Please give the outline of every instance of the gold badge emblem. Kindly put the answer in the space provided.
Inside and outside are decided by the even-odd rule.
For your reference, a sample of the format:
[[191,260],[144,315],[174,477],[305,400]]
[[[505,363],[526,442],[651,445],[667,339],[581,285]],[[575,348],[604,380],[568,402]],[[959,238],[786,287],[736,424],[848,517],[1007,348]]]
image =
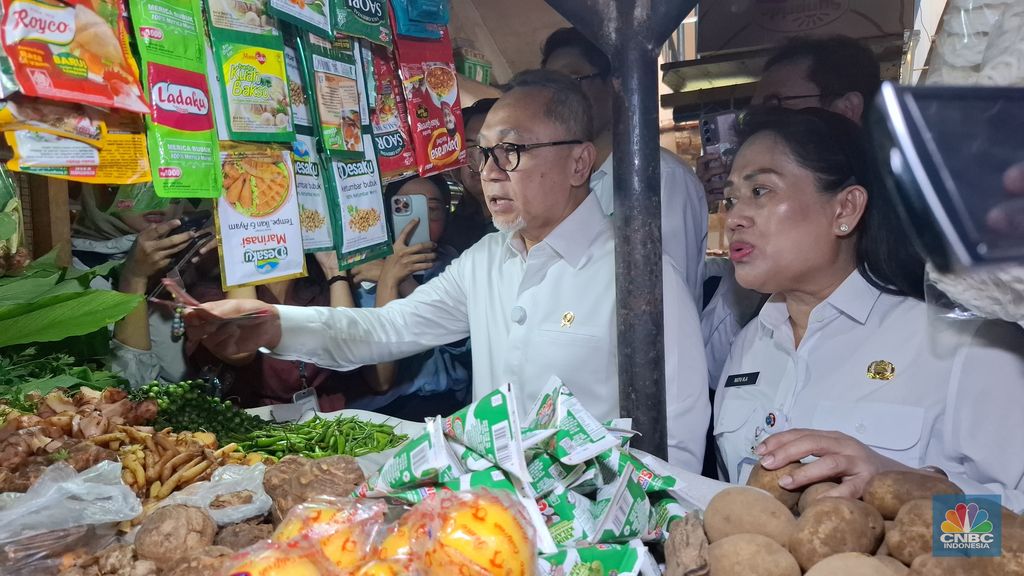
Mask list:
[[560,327],[564,328],[571,327],[575,319],[574,313],[570,311],[571,312],[566,312],[562,315]]
[[867,369],[867,378],[874,380],[879,380],[888,381],[894,379],[896,372],[896,368],[891,362],[883,360],[877,360],[870,363]]

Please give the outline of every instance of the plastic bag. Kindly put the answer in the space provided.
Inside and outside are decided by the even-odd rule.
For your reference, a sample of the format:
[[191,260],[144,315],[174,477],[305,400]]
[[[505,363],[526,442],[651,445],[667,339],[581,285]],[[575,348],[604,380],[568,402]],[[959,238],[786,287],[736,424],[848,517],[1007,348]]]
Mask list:
[[132,491],[121,481],[121,463],[104,461],[80,473],[64,462],[51,465],[25,494],[6,493],[0,496],[0,572],[6,576],[38,574],[48,568],[59,569],[62,555],[76,549],[94,551],[110,543],[114,535],[112,524],[134,518],[143,512],[141,503]]
[[378,554],[378,544],[383,534],[385,524],[384,520],[388,510],[387,505],[380,501],[339,498],[323,498],[294,507],[278,527],[271,539],[274,543],[296,547],[307,547],[311,549],[307,557],[316,558],[319,563],[331,565],[339,570],[350,571],[376,558]]
[[[159,507],[176,504],[194,507],[205,511],[220,526],[242,522],[246,519],[267,514],[272,504],[272,500],[262,487],[266,468],[262,463],[249,466],[241,465],[229,465],[218,468],[212,475],[211,480],[197,483],[173,494],[160,502]],[[253,497],[247,502],[225,507],[211,506],[217,498],[239,492],[250,492]]]
[[312,542],[306,542],[300,545],[284,544],[263,541],[243,550],[234,556],[228,564],[228,569],[223,573],[233,576],[278,576],[284,574],[292,574],[306,576],[328,576],[338,574],[338,572],[325,563],[314,547]]

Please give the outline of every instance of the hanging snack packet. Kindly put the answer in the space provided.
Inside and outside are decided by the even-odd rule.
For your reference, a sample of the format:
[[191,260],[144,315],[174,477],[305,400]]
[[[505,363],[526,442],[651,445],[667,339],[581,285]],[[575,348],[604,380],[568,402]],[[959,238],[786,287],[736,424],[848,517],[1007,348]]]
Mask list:
[[402,179],[417,172],[416,156],[413,147],[405,98],[400,80],[391,51],[384,47],[371,44],[369,48],[374,89],[371,117],[371,123],[382,179],[386,182]]
[[549,391],[538,399],[531,410],[532,419],[528,427],[535,429],[553,428],[557,430],[554,436],[540,445],[565,464],[573,465],[580,464],[617,445],[618,441],[614,436],[610,435],[597,419],[586,410],[559,378],[552,376],[548,383]]
[[335,33],[363,38],[377,44],[387,47],[391,46],[392,36],[388,5],[387,0],[334,0],[332,6],[332,26]]
[[440,39],[445,33],[445,27],[449,22],[448,2],[444,0],[392,0],[392,17],[395,31],[397,35],[427,39]]
[[284,21],[294,25],[299,29],[322,36],[329,37],[333,35],[330,20],[331,16],[332,2],[337,2],[343,0],[270,0],[268,5],[270,13],[280,21]]
[[543,498],[536,500],[541,515],[556,545],[563,546],[578,543],[587,542],[595,532],[597,524],[594,509],[594,503],[585,497],[573,491],[557,487],[555,491]]
[[287,81],[289,97],[293,121],[297,132],[303,128],[310,130],[314,128],[315,124],[310,112],[307,87],[302,68],[303,59],[298,51],[298,41],[296,37],[285,36],[285,50],[284,48]]
[[12,65],[22,92],[26,95],[108,108],[114,107],[137,113],[150,113],[138,76],[138,69],[128,47],[128,35],[120,0],[3,0],[3,16],[2,25],[3,47]]
[[223,31],[241,33],[246,35],[260,45],[277,46],[276,42],[280,35],[279,26],[275,19],[270,16],[267,5],[267,0],[210,0],[206,2],[211,30],[211,36],[220,36]]
[[262,47],[242,42],[218,42],[215,35],[213,42],[221,77],[221,92],[224,103],[228,134],[232,140],[271,142],[291,142],[294,138],[290,104],[289,105],[283,46],[279,49]]
[[527,485],[531,480],[525,461],[515,397],[511,385],[505,384],[445,419],[444,424],[444,432],[447,437],[469,448],[506,471],[514,478]]
[[676,479],[670,476],[663,476],[655,473],[639,459],[628,453],[625,449],[617,446],[598,455],[597,461],[617,477],[623,474],[627,467],[632,467],[636,472],[638,481],[646,493],[651,493],[674,489],[677,484]]
[[0,51],[0,98],[6,99],[20,92],[20,87],[17,82],[13,66],[10,61],[5,52]]
[[42,100],[19,97],[14,99],[0,102],[0,130],[6,131],[23,130],[34,131],[83,142],[97,148],[104,146],[107,128],[97,111],[75,104],[49,102]]
[[221,244],[220,254],[222,275],[221,283],[225,291],[234,287],[261,284],[305,275],[305,260],[302,248],[298,206],[290,151],[267,146],[225,143],[221,147],[221,163],[223,175],[222,194],[217,204],[216,222]]
[[605,543],[626,542],[648,534],[650,518],[650,501],[637,480],[632,466],[628,466],[616,482],[601,489],[598,493],[595,511],[599,518],[596,528],[590,539],[591,543]]
[[446,30],[442,39],[433,41],[396,37],[395,46],[399,72],[408,108],[408,114],[419,173],[425,177],[466,164],[466,152],[464,131],[458,86],[450,37]]
[[322,173],[322,167],[313,136],[298,132],[292,146],[292,157],[295,173],[295,184],[298,196],[300,225],[302,232],[303,247],[306,252],[315,252],[333,249],[334,245],[327,192]]
[[390,255],[392,250],[384,217],[383,190],[378,171],[372,141],[369,135],[363,135],[364,158],[359,161],[347,161],[332,160],[329,187],[332,206],[335,211],[335,244],[341,256],[340,263],[342,269],[348,269],[368,261]]
[[143,78],[154,110],[146,121],[150,154],[155,166],[154,188],[158,196],[216,198],[221,192],[219,151],[205,68],[203,19],[199,0],[176,0],[158,4],[145,0],[131,0],[130,5],[143,66]]
[[625,545],[611,544],[603,544],[587,547],[563,549],[553,554],[540,556],[538,576],[640,576],[646,555],[646,549],[640,542],[635,541]]
[[342,160],[360,160],[364,158],[362,126],[367,114],[364,96],[358,80],[357,63],[351,40],[334,43],[307,32],[301,38],[315,106],[319,133],[324,151]]

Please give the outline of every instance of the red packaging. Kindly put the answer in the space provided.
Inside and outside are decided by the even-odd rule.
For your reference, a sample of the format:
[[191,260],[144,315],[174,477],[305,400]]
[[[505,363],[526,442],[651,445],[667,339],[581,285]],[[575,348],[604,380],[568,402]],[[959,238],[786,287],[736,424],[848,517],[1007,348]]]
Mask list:
[[120,0],[2,0],[4,10],[2,24],[3,47],[10,60],[23,93],[32,96],[95,106],[119,108],[138,113],[150,112],[144,98],[137,67],[129,49],[123,6]]
[[462,166],[466,163],[465,138],[452,45],[448,30],[444,27],[442,38],[438,40],[423,40],[395,35],[395,50],[400,77],[403,84],[418,170],[421,176],[428,176]]
[[384,183],[403,178],[417,172],[417,163],[409,125],[408,112],[402,86],[391,51],[383,46],[371,44],[372,63],[375,91],[375,107],[370,115],[381,178]]

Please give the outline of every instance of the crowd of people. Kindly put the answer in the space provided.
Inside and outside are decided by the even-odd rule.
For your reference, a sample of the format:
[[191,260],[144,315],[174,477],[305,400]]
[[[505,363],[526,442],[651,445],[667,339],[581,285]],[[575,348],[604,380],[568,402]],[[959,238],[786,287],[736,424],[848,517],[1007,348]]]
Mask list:
[[[670,463],[741,484],[757,462],[772,470],[800,460],[810,464],[780,480],[788,489],[830,479],[840,484],[832,494],[859,497],[870,477],[883,470],[912,469],[947,477],[969,493],[998,493],[1005,507],[1024,511],[1024,458],[1024,438],[1015,427],[1015,415],[1024,403],[1024,329],[1001,320],[959,320],[935,313],[925,301],[925,264],[899,221],[894,201],[880,186],[861,126],[880,84],[879,66],[870,49],[847,37],[790,40],[768,60],[751,105],[738,122],[739,148],[731,163],[713,154],[700,159],[694,171],[668,150],[661,153],[662,255],[664,299],[666,409]],[[332,252],[308,256],[309,277],[221,293],[212,248],[196,258],[195,267],[206,270],[189,290],[220,316],[265,313],[243,329],[185,312],[186,338],[175,337],[173,312],[143,305],[113,328],[115,362],[134,383],[192,375],[215,376],[244,407],[289,402],[301,390],[315,388],[322,409],[361,408],[410,419],[449,413],[509,382],[525,404],[542,392],[551,375],[559,377],[599,420],[619,417],[613,212],[614,204],[610,62],[585,36],[570,28],[557,31],[545,42],[539,69],[518,73],[498,99],[480,101],[464,110],[469,164],[446,177],[413,178],[390,184],[385,195],[425,195],[430,220],[394,230],[393,256],[342,272]],[[150,201],[135,188],[112,199],[87,196],[76,228],[75,256],[87,266],[112,258],[125,258],[113,289],[147,294],[196,231],[171,234],[191,205]],[[705,269],[709,198],[724,203],[731,265]],[[430,242],[409,245],[414,226],[428,226]],[[453,209],[451,182],[465,191]]]

